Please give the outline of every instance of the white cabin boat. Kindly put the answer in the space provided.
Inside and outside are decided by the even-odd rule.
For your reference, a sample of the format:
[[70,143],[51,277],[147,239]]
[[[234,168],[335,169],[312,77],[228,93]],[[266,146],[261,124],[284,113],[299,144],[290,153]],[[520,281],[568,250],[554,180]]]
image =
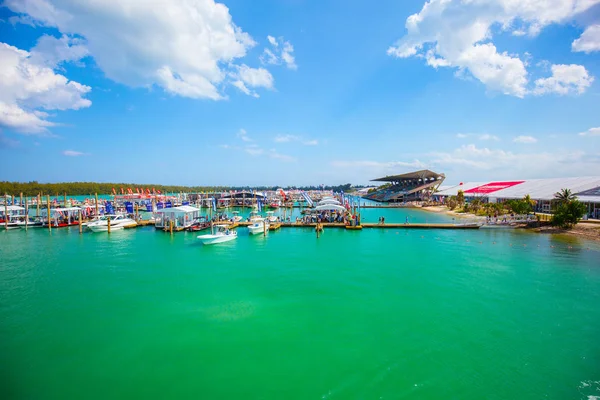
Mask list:
[[269,222],[263,218],[255,218],[251,221],[252,223],[248,227],[249,234],[253,235],[256,234],[261,234],[269,231]]
[[170,222],[173,221],[173,227],[177,230],[188,229],[200,216],[200,209],[187,205],[183,206],[168,208],[164,208],[156,211],[155,216],[155,227],[158,229],[170,228]]
[[122,215],[105,215],[97,221],[88,223],[86,227],[94,232],[103,232],[108,231],[108,218],[110,218],[110,225],[111,231],[115,230],[119,230],[123,229],[137,226],[136,221],[126,216]]
[[25,212],[25,208],[20,206],[12,205],[4,206],[0,206],[0,229],[19,229],[19,220],[24,220],[26,217]]
[[224,224],[213,225],[213,230],[210,234],[196,236],[204,245],[209,245],[231,241],[237,239],[237,232],[228,228],[228,225]]

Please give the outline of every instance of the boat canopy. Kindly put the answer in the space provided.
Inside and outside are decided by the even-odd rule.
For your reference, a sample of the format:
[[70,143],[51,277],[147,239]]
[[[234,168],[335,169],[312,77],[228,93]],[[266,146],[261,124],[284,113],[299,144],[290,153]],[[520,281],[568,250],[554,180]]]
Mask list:
[[323,205],[334,204],[338,205],[342,204],[337,200],[333,199],[325,199],[318,202],[317,205]]
[[25,210],[25,208],[20,206],[10,205],[8,206],[0,206],[0,212],[2,212],[2,214],[5,210],[12,211],[21,211]]
[[200,209],[198,208],[187,205],[183,206],[182,204],[182,206],[167,208],[160,209],[155,212],[158,213],[187,213],[200,211]]
[[329,211],[333,210],[338,211],[346,211],[346,208],[340,205],[336,204],[323,204],[316,207],[315,206],[315,210],[320,211],[324,211],[329,210]]

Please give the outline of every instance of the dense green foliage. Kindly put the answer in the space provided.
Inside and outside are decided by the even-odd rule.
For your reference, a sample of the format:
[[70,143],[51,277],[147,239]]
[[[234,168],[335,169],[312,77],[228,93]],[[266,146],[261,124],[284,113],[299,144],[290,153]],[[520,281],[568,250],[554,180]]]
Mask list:
[[[42,183],[36,181],[26,182],[14,182],[2,181],[0,184],[0,195],[8,194],[18,196],[21,192],[25,196],[36,196],[41,193],[53,195],[66,193],[72,195],[111,194],[113,188],[120,194],[122,187],[125,191],[130,187],[135,194],[136,188],[151,189],[155,189],[165,193],[190,192],[196,193],[209,191],[216,192],[234,190],[276,190],[282,186],[261,186],[257,187],[243,186],[228,187],[226,186],[185,186],[131,183],[109,183],[87,182]],[[351,183],[334,186],[324,186],[323,189],[328,190],[349,192],[353,191]],[[316,190],[322,188],[319,186],[308,186],[306,187],[299,187],[296,189],[309,190]],[[291,189],[291,187],[285,187],[284,189]]]
[[564,229],[570,229],[582,218],[586,211],[585,205],[577,200],[576,196],[571,193],[569,189],[564,189],[555,194],[555,211],[552,220],[552,224]]
[[507,206],[509,207],[512,212],[518,215],[523,215],[527,214],[533,210],[531,202],[525,198],[524,199],[516,200],[510,200],[506,202]]

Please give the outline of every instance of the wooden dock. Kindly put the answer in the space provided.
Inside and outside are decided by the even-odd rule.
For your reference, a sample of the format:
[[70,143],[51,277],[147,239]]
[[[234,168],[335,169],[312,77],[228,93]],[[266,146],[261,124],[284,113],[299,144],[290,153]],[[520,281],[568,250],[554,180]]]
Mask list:
[[[479,229],[480,225],[475,223],[469,224],[434,223],[387,223],[383,224],[377,223],[364,223],[357,227],[350,226],[343,223],[321,223],[320,225],[326,228],[354,229],[359,230],[363,228],[376,229]],[[284,222],[280,223],[276,223],[280,225],[274,229],[283,228],[315,228],[318,223],[295,223]],[[246,227],[251,224],[248,222],[239,222],[238,226]]]

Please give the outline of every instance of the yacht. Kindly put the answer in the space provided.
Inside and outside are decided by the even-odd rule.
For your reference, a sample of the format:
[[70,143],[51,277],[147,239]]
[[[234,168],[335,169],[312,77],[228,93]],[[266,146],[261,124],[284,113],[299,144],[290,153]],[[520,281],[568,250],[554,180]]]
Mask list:
[[[228,225],[224,224],[213,225],[213,231],[209,234],[196,236],[204,245],[209,245],[231,241],[237,239],[237,232],[228,228]],[[214,231],[216,228],[216,232]]]
[[105,215],[98,220],[94,222],[88,223],[87,227],[94,232],[99,232],[108,231],[108,219],[110,216],[110,226],[111,230],[118,230],[133,227],[137,225],[136,221],[124,215]]

